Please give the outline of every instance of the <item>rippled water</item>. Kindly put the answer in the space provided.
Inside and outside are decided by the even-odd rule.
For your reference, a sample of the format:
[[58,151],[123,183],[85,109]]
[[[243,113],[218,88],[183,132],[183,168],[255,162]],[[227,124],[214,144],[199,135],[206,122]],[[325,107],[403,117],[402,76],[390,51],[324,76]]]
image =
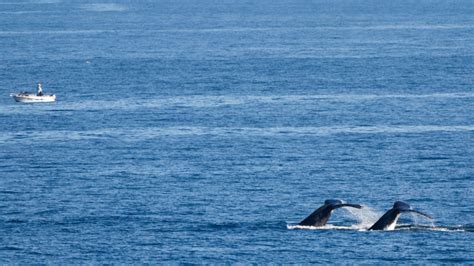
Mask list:
[[[474,18],[474,3],[465,0],[453,1],[232,1],[89,1],[0,1],[0,146],[0,261],[4,263],[127,263],[150,262],[217,263],[229,262],[260,263],[474,263],[473,240],[474,162]],[[434,217],[433,222],[404,214],[396,231],[372,232],[366,229],[399,199]],[[298,223],[329,198],[340,198],[367,206],[363,211],[336,210],[325,228],[299,227]],[[43,82],[44,91],[56,93],[58,102],[50,104],[16,104],[8,95],[16,91],[33,90],[37,81]]]

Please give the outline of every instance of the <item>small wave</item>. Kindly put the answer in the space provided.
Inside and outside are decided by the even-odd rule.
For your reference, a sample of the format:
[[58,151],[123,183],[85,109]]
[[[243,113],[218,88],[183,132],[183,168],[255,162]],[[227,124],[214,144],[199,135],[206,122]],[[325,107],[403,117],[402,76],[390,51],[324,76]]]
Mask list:
[[443,160],[448,160],[451,158],[444,156],[421,156],[417,158],[420,160],[434,161]]
[[469,24],[409,24],[405,25],[386,25],[370,26],[366,27],[364,26],[357,27],[351,27],[355,29],[368,30],[441,30],[464,29],[470,29],[474,28],[474,26]]
[[28,223],[28,221],[27,220],[17,219],[9,219],[11,220],[7,220],[6,223],[19,224]]
[[24,249],[18,247],[12,246],[0,246],[0,251],[20,251]]
[[0,194],[22,194],[22,192],[10,190],[0,190]]
[[47,210],[43,210],[35,212],[34,215],[48,215],[60,213],[62,211],[59,209],[45,209]]
[[9,15],[16,15],[33,14],[39,14],[45,15],[46,12],[42,11],[0,11],[0,14]]
[[451,232],[465,232],[470,230],[466,230],[465,226],[450,226],[430,225],[409,224],[401,224],[396,226],[395,231],[399,230],[420,231],[430,231]]
[[60,3],[63,1],[61,0],[32,0],[32,3],[39,4],[55,4]]
[[225,222],[223,223],[210,223],[206,226],[210,229],[215,230],[222,230],[235,229],[241,227],[241,225],[240,223],[232,222]]
[[[474,28],[474,26],[466,24],[453,24],[423,25],[394,25],[364,26],[341,26],[333,27],[329,26],[309,27],[230,27],[208,28],[174,28],[152,29],[141,29],[140,32],[159,33],[230,33],[253,32],[282,32],[305,31],[346,31],[350,30],[363,31],[404,30],[446,30],[469,29]],[[86,10],[103,12],[108,11],[123,11],[127,10],[127,7],[117,4],[88,4],[81,7]],[[136,30],[127,30],[131,32]]]
[[82,34],[80,35],[89,34],[97,34],[109,32],[113,32],[115,31],[105,30],[51,30],[43,31],[45,30],[40,30],[38,31],[0,31],[0,36],[3,35],[31,35],[35,34],[46,35],[48,34],[53,35],[71,35]]
[[19,5],[36,4],[54,4],[62,2],[61,0],[31,0],[28,2],[19,2],[21,1],[13,2],[0,2],[0,5]]
[[148,242],[142,243],[144,242],[140,242],[136,243],[137,246],[148,247],[162,247],[166,244],[164,244],[160,242]]
[[82,9],[87,11],[100,12],[119,12],[126,11],[127,9],[127,7],[123,5],[114,3],[97,3],[93,4],[85,4],[81,6]]

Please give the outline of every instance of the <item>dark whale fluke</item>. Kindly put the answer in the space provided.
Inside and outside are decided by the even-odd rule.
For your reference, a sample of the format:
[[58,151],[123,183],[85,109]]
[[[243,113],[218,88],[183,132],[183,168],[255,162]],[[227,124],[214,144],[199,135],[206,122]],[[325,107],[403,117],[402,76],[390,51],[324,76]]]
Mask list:
[[324,205],[320,207],[313,212],[309,216],[299,223],[299,225],[308,226],[324,226],[327,222],[333,210],[338,208],[345,207],[351,207],[360,209],[362,206],[358,204],[352,204],[346,203],[341,200],[335,199],[330,199],[325,201]]
[[406,212],[411,212],[416,213],[425,217],[432,219],[432,217],[426,214],[419,211],[415,210],[408,204],[404,202],[398,201],[393,204],[392,209],[388,210],[376,223],[369,228],[369,230],[391,230],[395,229],[396,224],[401,213]]

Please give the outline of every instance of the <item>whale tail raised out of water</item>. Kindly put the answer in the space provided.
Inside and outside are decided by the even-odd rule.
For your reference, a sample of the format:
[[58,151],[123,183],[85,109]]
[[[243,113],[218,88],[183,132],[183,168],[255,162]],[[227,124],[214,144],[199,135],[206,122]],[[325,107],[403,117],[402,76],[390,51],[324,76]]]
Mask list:
[[430,219],[432,219],[432,217],[424,213],[414,209],[408,204],[404,202],[398,201],[393,204],[392,209],[388,210],[376,223],[369,228],[369,230],[391,230],[395,229],[396,224],[401,213],[412,212]]
[[331,199],[325,201],[324,205],[320,207],[299,223],[299,225],[306,226],[325,226],[330,217],[333,210],[339,208],[343,207],[362,208],[362,205],[356,204],[345,203],[344,201],[337,199]]

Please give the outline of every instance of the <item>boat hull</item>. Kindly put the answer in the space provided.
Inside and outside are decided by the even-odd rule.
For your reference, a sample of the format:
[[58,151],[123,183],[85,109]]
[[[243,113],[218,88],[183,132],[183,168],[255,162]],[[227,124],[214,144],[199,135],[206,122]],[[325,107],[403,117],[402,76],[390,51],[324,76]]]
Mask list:
[[55,102],[56,100],[56,96],[54,95],[44,95],[40,96],[34,95],[28,95],[12,94],[11,96],[16,102],[29,103],[38,103]]

